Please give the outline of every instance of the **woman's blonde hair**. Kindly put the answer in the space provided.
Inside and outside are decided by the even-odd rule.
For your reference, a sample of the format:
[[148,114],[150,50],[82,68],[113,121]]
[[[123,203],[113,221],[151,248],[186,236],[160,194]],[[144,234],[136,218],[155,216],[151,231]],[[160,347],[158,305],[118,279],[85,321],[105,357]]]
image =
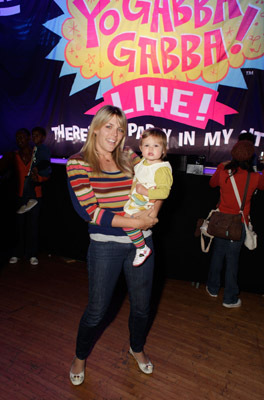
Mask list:
[[127,121],[126,117],[124,113],[120,108],[110,105],[105,105],[97,111],[91,122],[89,130],[86,141],[81,150],[84,159],[92,168],[95,173],[100,174],[101,172],[100,164],[98,154],[96,148],[96,135],[95,131],[98,131],[103,125],[107,124],[112,117],[116,116],[121,129],[123,130],[124,134],[122,139],[118,145],[114,150],[112,154],[114,160],[118,168],[128,176],[132,176],[133,172],[133,166],[128,153],[123,151],[126,137],[127,129]]

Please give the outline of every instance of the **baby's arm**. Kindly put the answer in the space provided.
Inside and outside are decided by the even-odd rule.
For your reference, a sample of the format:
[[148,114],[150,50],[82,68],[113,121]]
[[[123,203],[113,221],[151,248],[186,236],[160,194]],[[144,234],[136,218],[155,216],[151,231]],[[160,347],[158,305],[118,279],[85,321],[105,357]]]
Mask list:
[[154,181],[155,179],[155,186],[148,189],[143,186],[144,185],[138,184],[136,186],[136,191],[140,194],[142,194],[149,197],[150,200],[158,200],[156,199],[162,200],[166,199],[169,195],[170,191],[173,181],[173,179],[171,171],[168,167],[161,167],[156,171]]
[[139,194],[146,196],[148,196],[148,189],[143,185],[139,183],[137,183],[136,186],[136,192]]

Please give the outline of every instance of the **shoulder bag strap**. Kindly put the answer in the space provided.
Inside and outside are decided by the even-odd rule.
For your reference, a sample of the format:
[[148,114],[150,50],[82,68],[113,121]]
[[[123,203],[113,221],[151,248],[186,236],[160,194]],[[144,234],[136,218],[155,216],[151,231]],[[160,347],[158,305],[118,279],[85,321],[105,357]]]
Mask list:
[[231,175],[231,170],[229,170],[230,179],[235,193],[238,203],[239,206],[241,211],[243,211],[245,205],[246,197],[248,189],[250,178],[250,172],[248,172],[247,179],[244,192],[242,204],[241,203],[240,195],[239,194],[235,180],[233,175]]

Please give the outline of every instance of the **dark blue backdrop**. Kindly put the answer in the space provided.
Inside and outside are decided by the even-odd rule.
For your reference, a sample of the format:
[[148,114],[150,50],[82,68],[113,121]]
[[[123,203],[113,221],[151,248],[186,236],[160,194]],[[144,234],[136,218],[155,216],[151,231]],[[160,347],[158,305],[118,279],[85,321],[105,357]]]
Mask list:
[[[50,60],[46,58],[62,38],[45,27],[45,23],[63,14],[62,9],[52,0],[23,0],[11,1],[0,2],[0,49],[1,55],[0,78],[1,82],[0,91],[1,104],[0,109],[0,155],[15,148],[15,131],[21,127],[30,129],[39,124],[47,129],[47,142],[54,157],[66,157],[79,150],[82,144],[81,140],[57,140],[52,127],[62,126],[77,126],[87,130],[92,117],[83,113],[103,100],[96,98],[98,83],[70,95],[71,90],[75,77],[74,73],[60,77],[63,61]],[[264,137],[264,75],[263,68],[241,68],[247,87],[246,89],[225,86],[220,84],[218,88],[219,93],[218,101],[237,110],[237,114],[225,116],[225,126],[213,121],[209,120],[205,130],[195,128],[195,146],[187,144],[181,148],[178,143],[178,133],[194,129],[185,125],[165,119],[149,116],[129,120],[129,123],[144,126],[148,123],[172,130],[169,141],[169,152],[179,154],[192,154],[205,155],[208,164],[214,165],[228,157],[230,150],[242,130],[249,130],[256,135],[256,149],[257,155],[263,149]],[[232,138],[225,144],[221,133],[221,146],[204,146],[204,131],[213,133],[224,130],[233,129]],[[12,15],[7,15],[2,10],[18,5],[20,13]],[[137,150],[137,140],[132,136],[128,138],[127,144]]]

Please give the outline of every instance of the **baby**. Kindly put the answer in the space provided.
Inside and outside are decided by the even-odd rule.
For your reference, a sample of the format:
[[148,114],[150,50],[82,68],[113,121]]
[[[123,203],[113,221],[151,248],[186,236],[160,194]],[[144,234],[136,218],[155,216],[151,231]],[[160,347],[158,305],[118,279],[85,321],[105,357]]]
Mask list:
[[[163,160],[167,152],[167,140],[166,135],[160,128],[151,128],[144,131],[141,137],[139,145],[143,157],[139,164],[134,167],[135,174],[130,197],[124,208],[125,213],[131,216],[140,211],[149,209],[154,206],[155,199],[161,200],[166,199],[169,195],[173,181],[172,174],[172,169],[170,163]],[[136,255],[132,265],[137,267],[144,263],[151,253],[151,249],[146,245],[144,236],[141,230],[136,230],[124,229],[136,247]]]

